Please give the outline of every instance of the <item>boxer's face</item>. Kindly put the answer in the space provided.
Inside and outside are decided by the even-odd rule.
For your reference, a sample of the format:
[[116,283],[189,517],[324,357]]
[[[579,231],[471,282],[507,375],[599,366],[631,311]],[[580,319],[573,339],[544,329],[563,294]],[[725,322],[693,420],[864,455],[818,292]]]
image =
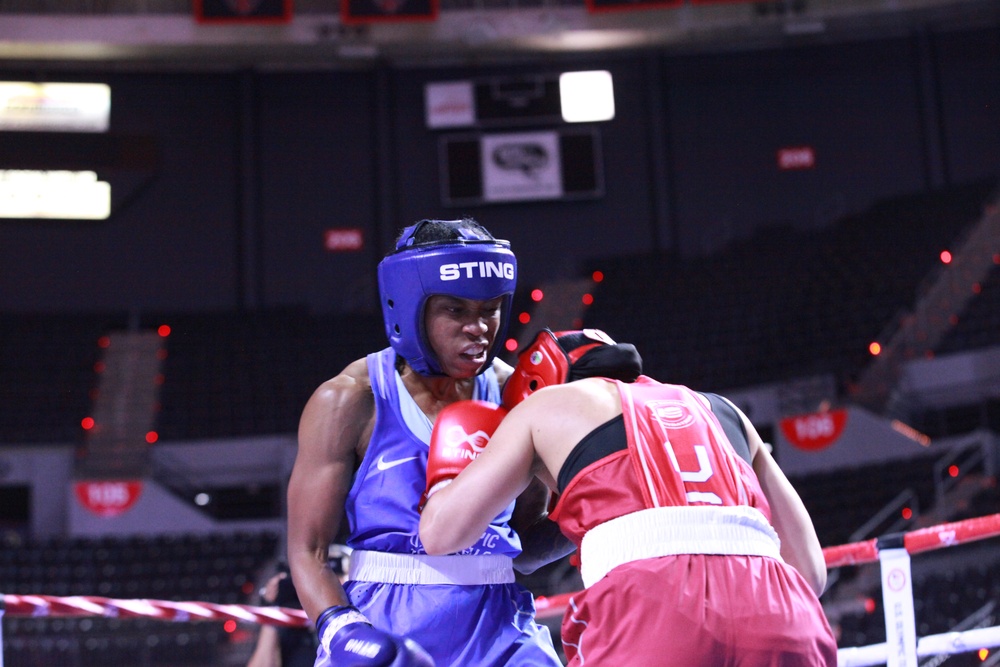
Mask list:
[[445,295],[435,295],[428,299],[425,310],[425,328],[428,339],[442,370],[446,375],[457,378],[469,378],[478,374],[486,362],[495,340],[501,320],[502,297],[484,301],[467,299]]

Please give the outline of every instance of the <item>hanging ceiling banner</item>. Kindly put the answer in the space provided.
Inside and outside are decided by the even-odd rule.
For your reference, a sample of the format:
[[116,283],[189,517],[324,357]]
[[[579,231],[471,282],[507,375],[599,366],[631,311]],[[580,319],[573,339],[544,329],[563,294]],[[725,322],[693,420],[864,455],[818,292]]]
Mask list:
[[217,23],[231,24],[235,23],[252,24],[265,24],[288,23],[293,19],[292,0],[193,0],[193,10],[196,21],[200,23]]
[[341,21],[345,24],[357,24],[387,22],[419,22],[434,21],[438,18],[439,10],[439,0],[341,0]]

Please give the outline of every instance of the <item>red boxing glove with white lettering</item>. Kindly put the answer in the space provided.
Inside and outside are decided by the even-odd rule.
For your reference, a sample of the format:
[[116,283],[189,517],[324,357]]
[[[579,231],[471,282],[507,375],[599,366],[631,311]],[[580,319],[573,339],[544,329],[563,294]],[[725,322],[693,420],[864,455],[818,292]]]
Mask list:
[[449,483],[482,452],[507,412],[505,408],[481,400],[465,400],[449,405],[440,412],[435,422],[430,441],[427,468],[427,485],[420,504],[421,509],[432,494]]

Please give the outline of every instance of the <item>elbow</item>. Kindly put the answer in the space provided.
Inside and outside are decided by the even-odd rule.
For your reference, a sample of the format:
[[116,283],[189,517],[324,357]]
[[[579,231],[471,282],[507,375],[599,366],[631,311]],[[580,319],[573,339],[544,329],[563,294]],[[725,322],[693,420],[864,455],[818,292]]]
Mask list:
[[828,573],[824,563],[815,573],[810,582],[814,591],[818,598],[825,591]]
[[441,534],[438,523],[434,519],[433,511],[429,512],[427,507],[421,517],[419,525],[419,539],[425,551],[428,555],[443,555],[448,553]]
[[448,552],[436,539],[433,533],[426,533],[422,529],[420,532],[420,539],[426,553],[426,554],[434,556],[447,554]]

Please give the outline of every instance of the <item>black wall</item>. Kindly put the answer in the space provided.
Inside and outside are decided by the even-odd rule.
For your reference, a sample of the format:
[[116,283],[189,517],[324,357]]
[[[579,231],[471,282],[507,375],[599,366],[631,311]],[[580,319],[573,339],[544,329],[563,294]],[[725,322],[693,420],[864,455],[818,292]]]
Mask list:
[[[504,67],[419,69],[383,67],[356,71],[173,73],[50,71],[26,73],[0,65],[0,77],[15,80],[101,81],[112,85],[111,139],[133,150],[102,161],[97,174],[112,183],[115,211],[108,221],[0,220],[0,311],[48,312],[130,310],[171,312],[304,305],[316,312],[357,312],[376,308],[375,265],[400,227],[424,217],[476,216],[497,235],[511,239],[519,256],[523,286],[573,274],[591,260],[659,249],[686,255],[709,253],[764,226],[816,227],[865,208],[878,199],[993,176],[1000,172],[1000,28],[913,34],[872,41],[710,54],[633,53]],[[497,204],[454,209],[442,205],[438,143],[443,133],[425,127],[423,93],[425,82],[591,68],[607,68],[614,75],[617,116],[599,125],[606,194],[594,200]],[[0,168],[58,167],[61,136],[17,137],[0,132]],[[363,229],[366,245],[360,252],[331,253],[323,249],[323,231],[339,227]],[[814,170],[780,171],[775,161],[778,148],[811,145],[817,157]]]

